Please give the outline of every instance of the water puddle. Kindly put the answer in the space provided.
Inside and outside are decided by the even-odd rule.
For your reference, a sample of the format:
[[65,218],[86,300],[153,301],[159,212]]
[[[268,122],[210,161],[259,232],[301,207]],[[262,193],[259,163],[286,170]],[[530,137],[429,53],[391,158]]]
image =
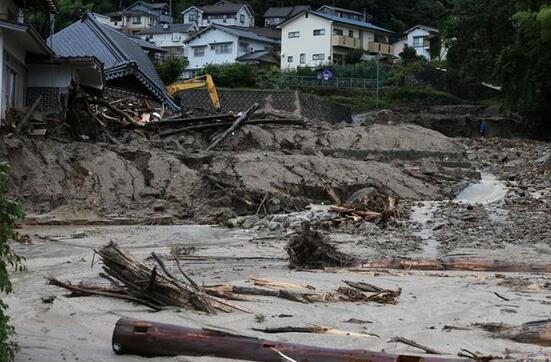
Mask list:
[[481,180],[476,183],[472,183],[460,193],[456,196],[456,201],[471,204],[489,204],[498,202],[504,199],[508,191],[503,181],[499,181],[494,175],[487,173],[481,173]]
[[441,202],[439,201],[424,201],[412,206],[412,211],[410,216],[410,220],[421,225],[421,229],[413,234],[425,241],[422,247],[422,253],[423,255],[435,257],[438,253],[439,242],[433,238],[434,232],[434,228],[436,225],[431,222],[434,218],[434,213],[438,208]]

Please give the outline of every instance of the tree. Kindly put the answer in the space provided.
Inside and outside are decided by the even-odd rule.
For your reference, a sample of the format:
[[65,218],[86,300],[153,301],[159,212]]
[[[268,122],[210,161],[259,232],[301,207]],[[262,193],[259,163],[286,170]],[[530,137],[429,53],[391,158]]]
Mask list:
[[210,64],[204,67],[204,73],[212,75],[216,86],[233,88],[246,87],[256,87],[258,79],[257,67],[253,65],[240,63],[229,63],[227,64]]
[[415,48],[407,46],[406,46],[402,52],[399,55],[401,59],[404,64],[409,64],[421,61],[421,59],[425,59],[422,57],[417,55]]
[[524,10],[516,13],[512,18],[516,28],[514,40],[509,46],[505,48],[497,60],[497,72],[503,88],[506,104],[513,109],[538,120],[543,120],[551,111],[551,5],[529,6],[523,6],[519,4]]
[[345,54],[344,56],[344,60],[346,64],[356,64],[360,62],[362,57],[364,54],[364,50],[362,49],[349,49]]
[[184,58],[177,57],[173,55],[171,55],[166,58],[160,63],[156,64],[156,69],[160,77],[165,85],[169,85],[175,82],[180,77],[182,73],[188,65],[188,61]]
[[[18,270],[23,270],[21,263],[22,259],[12,251],[7,241],[16,239],[18,235],[15,229],[15,222],[24,218],[24,213],[18,203],[6,197],[7,189],[7,175],[9,167],[5,162],[0,162],[0,293],[7,294],[12,293],[12,285],[9,279],[8,272],[8,267],[12,267]],[[6,314],[7,305],[0,299],[0,361],[13,361],[18,347],[14,340],[15,332],[14,328],[9,323],[9,318]]]

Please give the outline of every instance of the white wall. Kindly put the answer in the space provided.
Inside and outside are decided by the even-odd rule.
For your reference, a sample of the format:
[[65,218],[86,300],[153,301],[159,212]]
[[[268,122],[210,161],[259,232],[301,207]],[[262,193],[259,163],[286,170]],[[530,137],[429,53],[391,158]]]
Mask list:
[[413,41],[414,37],[422,36],[427,37],[431,34],[430,33],[424,29],[420,29],[418,28],[408,33],[407,38],[407,43],[409,47],[413,47],[416,51],[417,55],[422,56],[429,60],[431,59],[430,52],[430,46],[424,47],[425,46],[419,47],[414,47],[413,45]]
[[73,75],[73,70],[68,66],[62,67],[58,66],[38,65],[34,65],[28,68],[27,85],[30,87],[48,87],[65,88],[69,86]]
[[393,44],[393,52],[394,56],[399,57],[400,55],[403,51],[404,50],[407,43],[407,38],[405,38],[399,40]]
[[[195,8],[188,8],[182,13],[183,17],[183,23],[185,24],[192,23],[197,25],[198,26],[202,26],[203,12]],[[189,16],[191,12],[193,12],[194,11],[198,12],[197,21],[190,21]]]
[[[242,49],[241,51],[240,43],[246,43],[248,51],[264,50],[267,47],[273,47],[274,44],[245,39],[240,39],[237,37],[220,30],[210,30],[191,40],[188,44],[188,58],[189,64],[186,70],[196,70],[201,69],[208,64],[215,64],[234,63],[236,58],[246,53]],[[215,50],[211,49],[211,44],[218,43],[224,43],[227,42],[232,42],[232,46],[231,53],[225,54],[216,54]],[[205,50],[203,57],[195,57],[193,48],[199,46],[203,46]]]
[[[331,38],[332,34],[331,22],[320,17],[311,14],[305,13],[282,26],[281,39],[281,69],[294,69],[300,66],[315,66],[332,62],[331,56],[332,56]],[[325,35],[314,36],[312,32],[316,29],[325,29]],[[313,54],[325,54],[324,60],[322,61],[312,59]],[[299,38],[289,38],[288,34],[299,30],[300,34]],[[300,64],[300,54],[305,54],[306,64]],[[293,57],[292,61],[288,62],[289,55]]]
[[182,48],[182,55],[187,57],[187,46],[183,43],[190,37],[190,33],[179,33],[180,39],[176,41],[173,40],[173,33],[166,33],[164,34],[141,34],[140,36],[142,39],[150,42],[161,48],[165,48],[170,51],[169,47],[170,48]]
[[[188,70],[201,69],[207,64],[211,63],[215,64],[230,63],[234,62],[237,56],[238,46],[238,38],[225,32],[218,30],[210,30],[191,40],[188,44],[188,58],[189,64],[187,68]],[[218,43],[224,43],[226,42],[232,42],[232,51],[228,54],[215,54],[215,50],[211,50],[211,44]],[[195,57],[193,48],[197,46],[205,46],[204,56],[200,57]]]
[[[254,26],[254,19],[246,9],[247,8],[243,7],[235,14],[229,15],[225,18],[227,19],[221,18],[214,18],[208,19],[207,15],[203,14],[202,24],[203,28],[212,24],[217,24],[227,26],[235,26],[250,27]],[[245,18],[243,23],[241,23],[240,18],[243,14]]]

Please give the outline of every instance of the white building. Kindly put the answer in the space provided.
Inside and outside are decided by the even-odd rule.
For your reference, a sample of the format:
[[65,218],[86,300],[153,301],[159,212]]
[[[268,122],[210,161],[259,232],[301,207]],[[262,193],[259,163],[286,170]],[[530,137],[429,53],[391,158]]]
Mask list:
[[198,30],[197,26],[194,24],[161,24],[153,28],[147,29],[138,34],[141,38],[163,49],[167,50],[168,54],[182,57],[186,57],[188,48],[184,42]]
[[250,30],[237,27],[230,27],[214,24],[204,29],[190,37],[185,43],[189,46],[188,55],[189,66],[186,69],[188,77],[191,72],[199,70],[209,64],[214,64],[235,63],[236,59],[250,53],[254,53],[263,50],[273,49],[279,47],[279,41],[262,35],[257,34]]
[[[417,25],[404,32],[404,37],[393,44],[394,50],[394,55],[398,57],[403,51],[405,47],[411,47],[415,49],[417,55],[425,58],[430,61],[433,58],[431,50],[431,39],[438,37],[438,29],[422,25]],[[441,47],[438,57],[445,60],[447,51],[444,47]]]
[[362,49],[367,52],[378,53],[386,55],[393,55],[392,47],[389,43],[389,36],[393,32],[366,22],[340,17],[326,13],[310,11],[304,11],[280,25],[282,33],[281,38],[281,69],[294,69],[298,67],[313,67],[331,63],[344,64],[344,55],[351,49]]
[[129,33],[134,34],[150,28],[155,27],[160,24],[168,24],[173,22],[170,12],[169,5],[166,3],[150,3],[142,1],[137,1],[123,10],[107,14],[110,19],[110,25],[116,29]]
[[217,24],[227,26],[254,27],[255,23],[254,13],[251,7],[243,3],[235,3],[223,0],[213,5],[201,6],[203,7],[191,6],[182,12],[183,22],[185,24],[191,23],[201,27],[206,27],[213,24]]

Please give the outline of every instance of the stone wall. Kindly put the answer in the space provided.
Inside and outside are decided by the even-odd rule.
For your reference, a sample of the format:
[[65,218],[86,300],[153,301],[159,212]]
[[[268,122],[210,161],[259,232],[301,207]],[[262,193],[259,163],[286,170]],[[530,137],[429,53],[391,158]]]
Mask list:
[[[298,91],[270,90],[263,90],[259,89],[251,90],[225,89],[218,89],[218,94],[223,112],[233,111],[236,112],[245,110],[255,103],[259,103],[260,107],[260,112],[282,111],[305,117],[312,120],[320,120],[334,123],[343,122],[351,122],[351,113],[348,108],[334,103],[325,98],[310,94],[305,94]],[[189,108],[200,108],[214,111],[210,98],[206,89],[197,89],[179,93],[176,97],[177,101],[184,109]]]

